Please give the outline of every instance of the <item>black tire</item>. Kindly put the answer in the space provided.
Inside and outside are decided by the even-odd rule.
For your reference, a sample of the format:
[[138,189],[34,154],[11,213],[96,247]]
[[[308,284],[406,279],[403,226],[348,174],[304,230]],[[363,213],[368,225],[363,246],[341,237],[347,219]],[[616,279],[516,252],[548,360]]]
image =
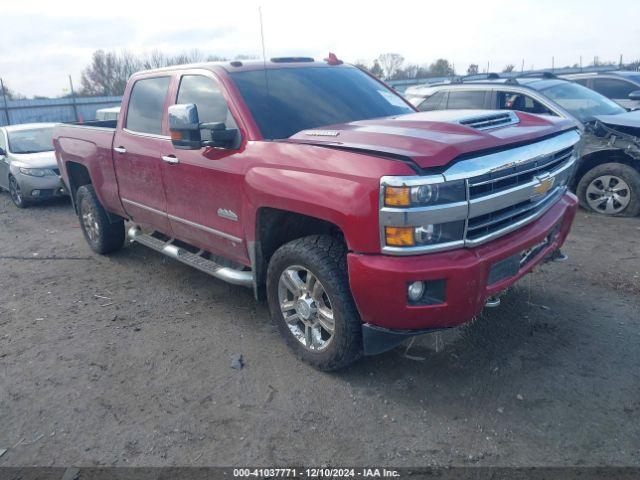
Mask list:
[[9,178],[9,193],[12,201],[16,207],[21,208],[26,208],[30,206],[31,202],[25,199],[21,191],[20,186],[17,180],[14,176],[10,175]]
[[[636,216],[640,214],[640,172],[637,170],[625,164],[619,163],[606,163],[597,166],[586,172],[579,181],[576,191],[581,206],[588,211],[606,215],[630,217]],[[610,175],[621,179],[628,185],[629,189],[628,194],[631,198],[625,208],[610,214],[598,208],[594,208],[589,202],[588,194],[587,190],[590,184],[603,175]]]
[[[347,248],[341,240],[325,235],[315,235],[294,240],[280,247],[274,254],[269,263],[267,274],[267,296],[272,319],[285,339],[286,343],[300,359],[323,371],[331,371],[343,368],[356,361],[362,354],[362,342],[361,321],[349,288],[346,258]],[[305,347],[293,334],[289,328],[280,307],[278,288],[280,278],[283,272],[294,265],[308,269],[320,282],[330,302],[334,320],[334,329],[331,341],[323,351],[313,351]]]
[[121,219],[114,223],[110,221],[105,210],[99,201],[92,185],[83,185],[77,190],[76,199],[80,224],[84,235],[87,242],[93,251],[100,254],[107,254],[118,250],[124,245],[125,237],[124,221]]

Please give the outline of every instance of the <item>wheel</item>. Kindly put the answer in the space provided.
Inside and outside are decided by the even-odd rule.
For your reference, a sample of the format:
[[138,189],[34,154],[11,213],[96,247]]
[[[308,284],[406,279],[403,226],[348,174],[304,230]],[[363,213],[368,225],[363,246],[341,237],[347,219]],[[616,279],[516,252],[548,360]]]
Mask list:
[[579,180],[577,192],[581,205],[588,210],[605,215],[624,216],[635,216],[640,214],[640,173],[629,165],[618,163],[605,163],[590,170]]
[[279,248],[270,259],[267,274],[267,295],[271,316],[289,346],[300,359],[323,371],[330,371],[342,368],[356,361],[362,354],[361,322],[350,291],[347,273],[346,248],[343,242],[330,236],[315,235],[292,241]]
[[114,223],[110,222],[106,212],[99,201],[92,185],[85,185],[80,187],[77,191],[76,199],[78,207],[78,213],[81,227],[87,242],[93,251],[100,254],[107,254],[115,251],[119,249],[123,246],[125,239],[124,221],[120,220]]
[[12,201],[16,207],[21,208],[27,208],[30,204],[30,202],[24,198],[20,186],[15,177],[9,175],[9,191]]

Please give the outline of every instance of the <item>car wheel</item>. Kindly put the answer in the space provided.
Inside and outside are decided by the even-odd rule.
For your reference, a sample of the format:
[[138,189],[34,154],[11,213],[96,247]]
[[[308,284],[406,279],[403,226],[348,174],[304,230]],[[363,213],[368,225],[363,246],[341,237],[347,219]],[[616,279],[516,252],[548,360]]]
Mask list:
[[640,173],[629,165],[618,163],[605,163],[590,170],[579,180],[577,192],[581,205],[587,210],[601,214],[616,216],[635,216],[640,214]]
[[330,236],[316,235],[295,240],[284,245],[275,252],[270,261],[267,274],[267,295],[272,318],[289,346],[300,359],[323,371],[330,371],[342,368],[356,361],[362,354],[361,322],[349,288],[346,260],[346,248],[343,242]]
[[76,199],[78,207],[78,212],[81,228],[87,242],[93,251],[100,254],[107,254],[115,251],[119,249],[123,246],[125,238],[124,221],[120,220],[114,223],[110,221],[105,210],[99,201],[92,185],[85,185],[80,187],[77,191]]
[[17,180],[14,176],[9,176],[9,191],[12,201],[16,207],[21,208],[26,208],[30,205],[29,201],[25,199],[23,193]]

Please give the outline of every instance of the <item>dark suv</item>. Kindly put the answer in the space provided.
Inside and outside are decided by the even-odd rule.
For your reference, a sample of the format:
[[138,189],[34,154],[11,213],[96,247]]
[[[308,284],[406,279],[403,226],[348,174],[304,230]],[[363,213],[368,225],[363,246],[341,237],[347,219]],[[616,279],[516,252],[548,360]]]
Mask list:
[[611,71],[609,72],[600,72],[582,73],[563,75],[563,78],[574,81],[603,95],[629,110],[640,109],[640,71]]
[[596,92],[576,83],[547,74],[504,79],[493,73],[481,80],[454,79],[445,83],[413,86],[406,90],[405,95],[420,111],[463,109],[517,110],[535,114],[556,116],[572,119],[578,123],[583,133],[582,155],[572,186],[584,208],[604,215],[635,216],[640,214],[640,111],[629,112],[614,102]]

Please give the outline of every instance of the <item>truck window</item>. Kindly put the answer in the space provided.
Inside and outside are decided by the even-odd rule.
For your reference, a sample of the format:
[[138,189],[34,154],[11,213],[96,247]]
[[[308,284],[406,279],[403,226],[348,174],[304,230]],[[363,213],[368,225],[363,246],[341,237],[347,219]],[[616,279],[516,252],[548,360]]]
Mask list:
[[472,91],[450,90],[448,100],[447,109],[480,109],[484,108],[485,91]]
[[555,115],[555,114],[535,99],[523,94],[512,92],[506,92],[502,91],[498,93],[498,108],[502,109],[522,111],[527,113],[538,114]]
[[170,81],[170,77],[159,77],[139,80],[134,84],[130,98],[128,108],[125,128],[134,132],[152,134],[158,135],[162,134],[162,119],[165,101]]
[[324,126],[416,112],[399,95],[357,68],[346,67],[335,67],[276,68],[265,70],[240,71],[230,74],[265,139],[277,139],[286,138],[303,130]]
[[418,110],[423,111],[430,111],[444,109],[446,102],[446,92],[440,91],[434,94],[426,99],[418,106]]
[[[198,111],[200,122],[219,122],[224,123],[227,128],[237,128],[236,122],[230,112],[225,99],[221,93],[217,84],[213,79],[199,75],[187,75],[182,77],[177,97],[176,104],[196,104]],[[201,134],[203,140],[211,140],[211,129],[202,129]]]
[[632,83],[621,80],[606,78],[595,78],[593,81],[593,90],[611,99],[628,99],[628,95],[634,91],[640,89]]

